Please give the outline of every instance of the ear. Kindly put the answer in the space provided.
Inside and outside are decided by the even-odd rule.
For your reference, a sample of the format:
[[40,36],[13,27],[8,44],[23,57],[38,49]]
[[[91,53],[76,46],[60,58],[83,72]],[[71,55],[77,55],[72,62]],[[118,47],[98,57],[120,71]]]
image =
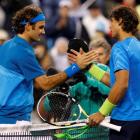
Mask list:
[[25,26],[25,31],[30,31],[32,28],[30,24],[28,22]]
[[119,19],[118,25],[121,26],[123,22],[122,23],[122,19]]

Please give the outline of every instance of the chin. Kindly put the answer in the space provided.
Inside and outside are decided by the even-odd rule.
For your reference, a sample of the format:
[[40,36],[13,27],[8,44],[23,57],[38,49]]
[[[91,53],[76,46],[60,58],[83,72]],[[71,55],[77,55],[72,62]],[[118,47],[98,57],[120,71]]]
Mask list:
[[118,36],[116,34],[112,34],[112,38],[116,38]]
[[111,36],[112,37],[116,36],[112,33]]
[[32,39],[32,41],[40,41],[42,39],[39,38],[35,38],[37,39]]
[[35,41],[40,41],[42,39],[39,38]]

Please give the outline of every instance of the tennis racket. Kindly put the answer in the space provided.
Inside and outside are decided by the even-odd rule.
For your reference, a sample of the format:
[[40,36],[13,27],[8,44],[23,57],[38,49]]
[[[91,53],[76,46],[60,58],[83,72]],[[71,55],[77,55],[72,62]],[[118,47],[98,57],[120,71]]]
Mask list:
[[[39,101],[37,106],[37,110],[38,114],[42,120],[52,125],[59,126],[66,126],[73,125],[79,123],[87,123],[87,120],[80,120],[81,114],[84,114],[86,119],[88,117],[87,113],[86,113],[78,102],[73,98],[68,94],[70,93],[64,93],[57,91],[54,89],[43,96]],[[66,123],[69,121],[70,121],[70,123]]]
[[[82,107],[74,98],[70,96],[69,92],[65,93],[60,92],[55,89],[51,91],[46,93],[44,96],[42,96],[38,103],[37,108],[37,110],[38,114],[43,121],[47,123],[55,126],[64,127],[71,126],[77,124],[83,124],[83,126],[87,124],[88,122],[88,117],[89,117],[85,110]],[[122,129],[120,128],[122,127],[111,124],[107,121],[109,119],[106,119],[100,123],[100,125],[114,130],[119,131]],[[85,119],[80,120],[81,115],[85,115]]]

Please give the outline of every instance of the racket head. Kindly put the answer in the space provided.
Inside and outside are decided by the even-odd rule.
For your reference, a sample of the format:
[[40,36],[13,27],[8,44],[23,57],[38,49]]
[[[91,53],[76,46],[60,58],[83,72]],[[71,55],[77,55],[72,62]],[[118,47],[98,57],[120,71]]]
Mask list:
[[80,48],[82,48],[84,52],[88,52],[89,50],[88,44],[86,43],[87,42],[79,38],[74,38],[70,40],[68,44],[68,51],[66,52],[71,53],[71,49],[72,49],[78,52],[80,51]]
[[[79,106],[76,102],[74,98],[70,97],[69,95],[64,93],[58,92],[55,90],[51,90],[53,91],[48,92],[43,96],[41,98],[38,103],[37,108],[38,115],[39,115],[42,120],[49,124],[57,126],[66,126],[76,124],[76,122],[75,121],[79,119],[81,114],[81,111]],[[70,123],[58,123],[61,122],[67,122],[70,121],[74,121]]]

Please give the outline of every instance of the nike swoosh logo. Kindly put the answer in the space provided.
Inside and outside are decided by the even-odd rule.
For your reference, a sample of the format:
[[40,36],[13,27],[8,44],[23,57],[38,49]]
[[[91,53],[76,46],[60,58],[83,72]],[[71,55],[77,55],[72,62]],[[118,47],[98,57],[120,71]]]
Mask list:
[[74,66],[73,65],[72,70],[76,69],[76,66]]

